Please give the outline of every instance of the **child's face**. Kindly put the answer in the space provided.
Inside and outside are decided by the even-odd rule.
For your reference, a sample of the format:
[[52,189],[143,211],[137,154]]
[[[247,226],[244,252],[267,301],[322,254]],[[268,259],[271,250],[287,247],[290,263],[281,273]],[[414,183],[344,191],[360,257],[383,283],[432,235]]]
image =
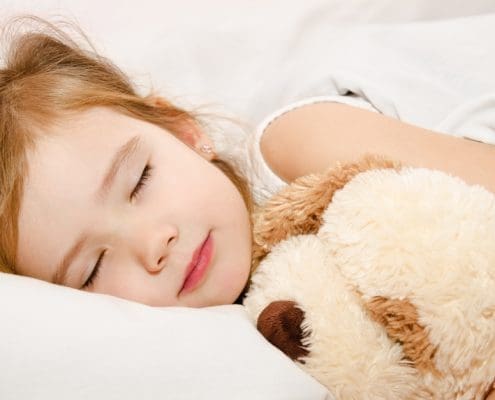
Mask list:
[[[81,289],[90,276],[102,252],[104,256],[92,284],[84,290],[112,295],[154,306],[188,306],[197,307],[233,303],[244,287],[249,274],[251,251],[249,215],[241,196],[229,179],[208,160],[209,156],[196,151],[164,129],[105,108],[94,108],[57,124],[28,157],[30,171],[26,183],[19,221],[17,272],[51,282],[64,256],[79,239],[85,236],[86,240],[70,263],[61,284]],[[96,195],[107,169],[119,148],[134,137],[139,138],[139,144],[123,163],[106,195],[100,198]],[[203,275],[197,268],[186,281],[188,267],[195,252],[207,238],[212,251],[210,261]],[[130,198],[147,164],[151,166],[148,177],[135,198]]]

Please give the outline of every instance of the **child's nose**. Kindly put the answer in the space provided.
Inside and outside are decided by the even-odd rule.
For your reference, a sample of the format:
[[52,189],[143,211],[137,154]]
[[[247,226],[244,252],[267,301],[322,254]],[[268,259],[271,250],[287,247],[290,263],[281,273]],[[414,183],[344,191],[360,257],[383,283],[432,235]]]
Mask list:
[[143,234],[143,237],[139,238],[135,238],[136,243],[134,245],[135,251],[136,251],[139,263],[150,272],[156,273],[162,270],[167,263],[172,249],[178,234],[177,229],[172,226],[163,226],[159,229]]

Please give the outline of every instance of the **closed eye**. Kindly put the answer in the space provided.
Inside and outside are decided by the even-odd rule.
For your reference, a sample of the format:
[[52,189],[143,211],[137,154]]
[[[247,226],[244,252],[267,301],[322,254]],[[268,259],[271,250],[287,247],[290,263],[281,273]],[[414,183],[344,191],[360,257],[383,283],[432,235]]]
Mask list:
[[132,192],[130,196],[131,200],[133,200],[137,197],[141,190],[143,188],[151,174],[151,171],[153,167],[151,165],[147,164],[144,168],[143,170],[140,178]]
[[104,250],[100,255],[95,266],[94,267],[90,275],[84,284],[83,283],[82,289],[84,289],[88,287],[93,284],[96,277],[97,277],[105,252]]
[[[147,164],[144,168],[141,175],[139,180],[130,195],[131,200],[133,200],[137,197],[141,190],[145,185],[147,181],[151,175],[151,171],[153,167],[151,165]],[[88,287],[93,284],[97,276],[100,269],[101,265],[105,252],[104,250],[100,255],[95,266],[94,267],[90,275],[82,287],[83,289]]]

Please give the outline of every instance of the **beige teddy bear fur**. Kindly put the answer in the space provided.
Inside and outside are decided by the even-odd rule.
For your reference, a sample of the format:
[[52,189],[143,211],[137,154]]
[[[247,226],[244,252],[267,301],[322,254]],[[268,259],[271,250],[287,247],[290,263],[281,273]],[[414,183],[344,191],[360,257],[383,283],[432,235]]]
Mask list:
[[461,180],[438,171],[406,167],[377,156],[368,156],[358,162],[335,166],[324,173],[301,177],[257,209],[254,215],[254,240],[253,274],[244,305],[264,335],[330,390],[336,399],[484,399],[490,393],[495,377],[495,195],[480,186],[469,186]]

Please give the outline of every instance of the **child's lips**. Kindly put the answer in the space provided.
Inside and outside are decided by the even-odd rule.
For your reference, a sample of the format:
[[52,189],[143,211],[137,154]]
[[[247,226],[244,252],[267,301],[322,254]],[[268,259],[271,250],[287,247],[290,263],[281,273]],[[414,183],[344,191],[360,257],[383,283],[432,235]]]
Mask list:
[[183,284],[178,295],[191,292],[198,287],[207,270],[212,258],[213,250],[213,239],[210,231],[203,242],[194,252],[191,261],[186,269]]

